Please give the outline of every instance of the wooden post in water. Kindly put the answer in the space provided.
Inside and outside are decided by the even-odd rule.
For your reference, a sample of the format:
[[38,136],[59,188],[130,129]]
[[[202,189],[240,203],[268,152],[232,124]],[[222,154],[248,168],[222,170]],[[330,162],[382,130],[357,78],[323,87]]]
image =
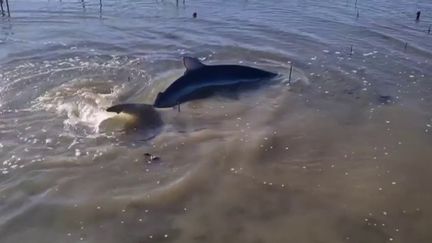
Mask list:
[[353,52],[353,45],[351,45],[350,48],[350,58],[352,56]]
[[[417,11],[416,17],[416,21],[419,22],[420,20],[421,11]],[[6,1],[7,1],[8,0],[6,0]]]
[[10,10],[8,0],[4,0],[6,1],[6,6],[8,14],[8,17],[10,17]]
[[432,25],[430,25],[428,30],[428,34],[432,33],[431,32],[431,29]]
[[4,16],[5,15],[3,5],[3,0],[0,0],[0,1],[1,15]]
[[359,10],[357,10],[357,13],[356,18],[358,19],[360,15],[359,14]]
[[293,69],[293,65],[291,62],[290,68],[289,79],[288,83],[290,84],[291,82],[292,73]]
[[102,13],[103,9],[102,0],[98,1],[100,2],[99,9],[99,18],[102,19]]
[[406,42],[404,47],[404,51],[406,51],[408,46],[408,43]]

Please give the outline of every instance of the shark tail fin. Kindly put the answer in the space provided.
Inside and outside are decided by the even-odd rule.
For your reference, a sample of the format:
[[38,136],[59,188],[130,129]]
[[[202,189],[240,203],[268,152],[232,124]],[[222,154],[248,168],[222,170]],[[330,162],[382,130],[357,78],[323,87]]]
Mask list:
[[163,122],[160,115],[152,105],[146,104],[136,104],[130,103],[132,104],[123,104],[115,105],[106,109],[106,111],[110,112],[121,113],[126,113],[132,115],[138,119],[138,126],[143,127],[149,128],[160,127]]
[[120,105],[115,105],[106,109],[106,111],[111,112],[120,113],[122,112],[129,113],[137,106],[134,104],[118,104]]
[[148,104],[140,104],[129,103],[125,104],[121,104],[115,105],[106,109],[106,111],[110,112],[121,113],[121,112],[130,114],[134,115],[147,114],[157,113],[157,112],[153,106]]

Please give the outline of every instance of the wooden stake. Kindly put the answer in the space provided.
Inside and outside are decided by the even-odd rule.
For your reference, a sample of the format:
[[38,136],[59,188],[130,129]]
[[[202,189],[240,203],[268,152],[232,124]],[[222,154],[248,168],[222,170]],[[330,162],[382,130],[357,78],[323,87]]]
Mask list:
[[10,10],[8,0],[4,0],[6,1],[6,6],[8,14],[9,18],[10,16]]
[[292,76],[293,66],[291,62],[289,77],[289,79],[288,83],[291,83],[291,78]]
[[0,1],[1,15],[4,16],[5,14],[3,7],[3,0],[0,0]]

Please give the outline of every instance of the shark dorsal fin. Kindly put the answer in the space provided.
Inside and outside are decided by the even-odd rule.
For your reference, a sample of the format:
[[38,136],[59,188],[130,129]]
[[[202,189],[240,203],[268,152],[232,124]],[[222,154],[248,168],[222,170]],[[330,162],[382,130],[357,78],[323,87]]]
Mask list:
[[186,56],[184,57],[183,58],[183,62],[186,69],[186,72],[195,70],[205,66],[203,63],[202,63],[196,58]]

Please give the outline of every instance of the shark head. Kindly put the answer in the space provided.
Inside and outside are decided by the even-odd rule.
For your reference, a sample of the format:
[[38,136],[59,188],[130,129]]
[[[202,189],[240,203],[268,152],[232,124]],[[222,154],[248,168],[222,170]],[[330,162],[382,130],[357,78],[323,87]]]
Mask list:
[[156,98],[153,106],[157,108],[165,108],[172,107],[178,104],[174,100],[173,102],[167,94],[163,92],[159,92]]

